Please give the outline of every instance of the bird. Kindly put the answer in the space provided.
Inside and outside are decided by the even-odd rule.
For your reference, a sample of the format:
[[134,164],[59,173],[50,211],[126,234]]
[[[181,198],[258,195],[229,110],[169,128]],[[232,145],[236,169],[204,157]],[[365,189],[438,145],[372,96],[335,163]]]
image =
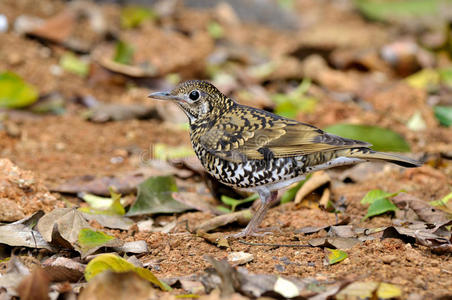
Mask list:
[[266,234],[265,228],[259,228],[269,208],[278,201],[277,196],[279,190],[304,179],[307,174],[320,170],[368,161],[386,161],[405,167],[419,167],[422,162],[397,154],[373,151],[368,142],[345,138],[328,133],[314,126],[294,120],[260,109],[240,104],[223,94],[212,84],[203,80],[189,80],[179,84],[173,89],[169,91],[151,93],[148,97],[155,99],[175,102],[188,117],[192,147],[207,172],[222,183],[240,190],[258,193],[262,203],[246,227],[240,232],[231,236],[236,238]]

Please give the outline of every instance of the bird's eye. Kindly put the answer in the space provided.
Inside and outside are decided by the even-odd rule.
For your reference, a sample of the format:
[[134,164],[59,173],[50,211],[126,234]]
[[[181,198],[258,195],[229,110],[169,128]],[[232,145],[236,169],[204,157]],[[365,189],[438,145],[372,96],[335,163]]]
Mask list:
[[194,90],[190,92],[189,97],[191,100],[195,101],[199,99],[200,95],[199,91],[195,90]]

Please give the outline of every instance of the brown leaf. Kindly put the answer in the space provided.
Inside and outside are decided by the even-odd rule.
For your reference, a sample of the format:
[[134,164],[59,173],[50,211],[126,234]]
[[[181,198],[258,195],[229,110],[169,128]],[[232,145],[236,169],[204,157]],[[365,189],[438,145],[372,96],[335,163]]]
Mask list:
[[431,206],[426,202],[412,195],[405,193],[401,193],[392,199],[392,200],[398,207],[402,209],[407,206],[415,211],[419,218],[426,222],[438,225],[446,223],[450,220],[446,213]]
[[41,211],[39,211],[34,214],[28,217],[13,223],[0,226],[0,244],[5,244],[11,246],[22,246],[32,248],[43,248],[51,251],[55,251],[55,248],[50,245],[42,236],[39,231],[32,229],[31,225],[36,223],[45,213]]
[[56,258],[50,258],[43,262],[43,267],[49,277],[51,282],[62,282],[66,281],[73,282],[78,282],[82,278],[85,269],[85,265],[73,259],[62,257],[58,257]]
[[333,225],[329,225],[320,227],[316,227],[308,226],[295,230],[295,232],[294,233],[311,234],[318,232],[322,230],[328,231],[331,227],[332,226],[336,226],[345,225],[349,223],[350,222],[350,218],[351,217],[347,216],[335,224]]
[[210,197],[194,192],[175,192],[171,194],[175,200],[197,210],[218,215],[224,214],[210,203],[213,199]]
[[24,277],[29,275],[30,273],[28,269],[17,256],[13,256],[8,262],[7,267],[7,272],[0,276],[0,289],[6,291],[6,295],[10,297],[18,295],[17,290],[18,292],[18,287]]
[[303,185],[298,191],[296,195],[294,203],[296,204],[300,203],[303,199],[305,197],[312,192],[318,188],[329,182],[331,180],[329,176],[326,172],[322,171],[321,171],[314,173],[308,181],[303,184]]
[[228,297],[232,295],[235,291],[240,288],[240,283],[238,277],[237,271],[225,260],[217,260],[210,256],[206,256],[205,258],[215,269],[217,273],[221,279],[221,283],[219,287],[221,292],[221,297]]
[[98,102],[96,106],[92,107],[87,114],[88,120],[98,123],[102,123],[110,121],[119,121],[137,119],[142,119],[157,118],[158,116],[156,110],[152,107],[147,106],[138,104],[129,104],[107,103]]
[[203,238],[208,242],[217,246],[218,247],[230,248],[229,242],[223,233],[206,233],[205,231],[201,230],[196,230],[196,235]]
[[70,10],[65,10],[60,13],[46,20],[42,25],[27,32],[27,34],[43,39],[48,40],[62,44],[68,39],[74,28],[76,24],[76,15]]
[[225,260],[219,261],[211,257],[205,257],[213,266],[215,270],[207,269],[207,274],[202,277],[202,281],[208,292],[218,287],[220,288],[222,297],[227,297],[233,295],[235,291],[249,297],[257,298],[267,294],[275,295],[275,298],[281,298],[306,297],[311,296],[315,293],[307,289],[308,282],[301,281],[295,278],[284,278],[278,275],[266,274],[251,274],[244,268],[235,268],[228,264]]
[[344,237],[348,238],[351,237],[356,237],[357,235],[357,233],[353,230],[353,226],[351,225],[344,225],[340,226],[331,226],[329,232],[327,233],[331,236]]
[[101,273],[96,276],[90,281],[85,289],[81,293],[79,299],[82,300],[95,300],[118,299],[129,299],[144,300],[151,299],[158,296],[156,295],[156,291],[147,281],[143,279],[134,272],[126,272],[118,273],[108,270]]
[[96,59],[96,60],[99,65],[112,72],[118,73],[124,75],[134,78],[145,78],[154,77],[157,73],[157,69],[150,67],[144,67],[137,65],[138,66],[132,65],[128,65],[116,62],[108,57],[100,57]]
[[[451,233],[449,231],[445,232],[446,236],[442,236],[434,233],[438,231],[438,228],[435,226],[430,226],[427,224],[422,223],[420,224],[413,224],[407,227],[397,226],[391,226],[386,228],[383,232],[382,238],[397,238],[402,240],[407,243],[417,243],[429,247],[435,247],[444,244],[450,244]],[[446,226],[452,223],[452,221],[443,225]]]
[[323,193],[319,201],[319,207],[324,208],[322,209],[327,209],[328,207],[328,202],[329,202],[331,197],[331,193],[329,188],[326,188],[323,192]]
[[324,247],[338,249],[349,249],[351,248],[358,243],[360,243],[360,240],[356,238],[342,237],[324,237],[320,238],[315,238],[308,241],[309,244],[314,247]]
[[195,231],[201,231],[208,232],[217,228],[223,226],[230,224],[237,221],[240,225],[246,225],[250,221],[252,216],[251,211],[248,209],[232,213],[221,215],[208,220],[205,222],[199,225],[195,228]]
[[49,292],[50,279],[46,272],[40,267],[36,266],[30,275],[23,279],[19,285],[18,290],[19,295],[22,300],[46,300],[50,299],[48,294]]
[[58,208],[47,214],[38,221],[37,228],[45,240],[51,243],[66,247],[70,246],[71,249],[77,241],[80,230],[84,228],[90,228],[90,226],[77,209],[71,208]]
[[[113,187],[116,192],[122,194],[126,194],[135,193],[137,186],[147,178],[151,176],[174,174],[178,174],[179,170],[170,166],[167,162],[159,162],[159,165],[154,164],[150,167],[144,167],[134,171],[130,171],[121,173],[117,173],[113,176],[106,176],[98,177],[89,175],[71,178],[61,185],[51,188],[52,191],[63,193],[76,194],[82,192],[90,193],[103,196],[110,196],[109,188]],[[143,157],[149,163],[153,163],[147,160],[147,157]],[[185,176],[190,175],[185,172],[183,172]]]

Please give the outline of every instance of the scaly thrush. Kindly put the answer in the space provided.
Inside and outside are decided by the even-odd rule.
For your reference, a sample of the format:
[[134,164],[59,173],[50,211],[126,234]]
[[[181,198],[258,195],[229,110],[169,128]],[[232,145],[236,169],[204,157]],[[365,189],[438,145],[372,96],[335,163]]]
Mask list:
[[150,94],[150,98],[175,101],[189,118],[191,142],[196,154],[207,171],[218,180],[227,185],[244,190],[256,192],[259,194],[262,204],[245,229],[234,236],[239,237],[258,234],[260,224],[269,208],[277,199],[277,191],[303,179],[307,173],[338,166],[348,165],[371,160],[383,160],[406,167],[416,167],[420,165],[418,161],[399,155],[373,151],[369,143],[340,137],[323,131],[315,127],[262,110],[239,104],[224,95],[213,85],[205,81],[191,80],[179,85],[169,92],[158,92]]

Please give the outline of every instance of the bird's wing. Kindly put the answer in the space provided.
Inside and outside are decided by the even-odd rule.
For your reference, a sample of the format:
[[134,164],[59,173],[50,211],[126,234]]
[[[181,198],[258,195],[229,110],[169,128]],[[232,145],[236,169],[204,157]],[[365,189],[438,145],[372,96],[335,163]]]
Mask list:
[[344,138],[327,133],[313,126],[284,118],[266,112],[258,111],[253,111],[240,114],[235,113],[230,116],[224,116],[200,138],[200,142],[203,147],[210,152],[220,157],[234,162],[243,161],[247,159],[263,159],[267,157],[273,157],[277,158],[286,157],[291,157],[324,151],[357,147],[367,147],[372,146],[365,142],[354,140]]

